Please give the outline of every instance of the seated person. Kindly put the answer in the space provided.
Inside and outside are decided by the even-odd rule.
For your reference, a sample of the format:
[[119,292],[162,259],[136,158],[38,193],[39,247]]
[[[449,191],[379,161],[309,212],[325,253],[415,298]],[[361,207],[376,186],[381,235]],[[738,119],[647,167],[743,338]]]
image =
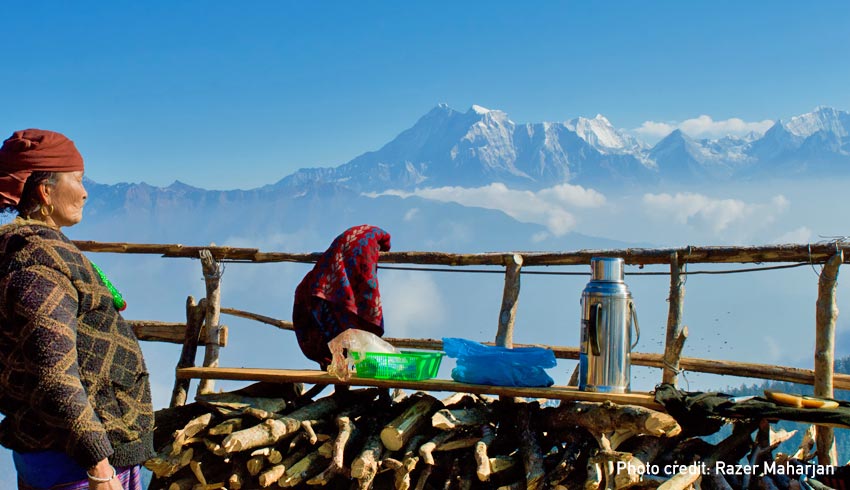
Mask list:
[[380,336],[385,332],[377,276],[378,252],[390,250],[390,235],[380,228],[369,225],[361,225],[348,229],[337,237],[296,289],[293,316],[294,330],[301,349],[305,356],[319,363],[321,369],[326,370],[331,361],[331,354],[327,344],[340,333],[351,328],[361,329]]

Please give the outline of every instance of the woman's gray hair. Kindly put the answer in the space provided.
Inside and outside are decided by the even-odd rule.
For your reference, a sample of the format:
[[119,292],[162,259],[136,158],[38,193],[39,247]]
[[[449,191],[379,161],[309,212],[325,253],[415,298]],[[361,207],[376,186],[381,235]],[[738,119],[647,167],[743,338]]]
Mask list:
[[28,178],[23,189],[20,200],[13,209],[17,212],[20,217],[28,218],[39,212],[42,208],[42,204],[37,191],[39,185],[45,185],[54,186],[58,181],[58,172],[51,172],[38,171],[32,173]]

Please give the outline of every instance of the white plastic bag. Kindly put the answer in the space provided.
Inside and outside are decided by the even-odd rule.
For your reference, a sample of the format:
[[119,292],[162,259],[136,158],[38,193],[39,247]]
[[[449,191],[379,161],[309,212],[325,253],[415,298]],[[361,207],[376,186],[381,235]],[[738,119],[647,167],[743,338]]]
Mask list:
[[367,331],[352,328],[341,333],[328,343],[329,348],[332,355],[332,361],[326,371],[344,382],[351,378],[351,367],[353,363],[349,352],[399,353],[399,350],[376,335]]

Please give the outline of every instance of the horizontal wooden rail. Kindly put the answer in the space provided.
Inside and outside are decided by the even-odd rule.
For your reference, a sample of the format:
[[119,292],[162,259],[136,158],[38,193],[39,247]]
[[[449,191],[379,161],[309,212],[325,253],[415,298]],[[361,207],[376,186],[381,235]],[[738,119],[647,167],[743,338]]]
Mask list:
[[[140,320],[128,320],[128,322],[133,329],[136,336],[139,340],[170,343],[183,344],[185,335],[186,323]],[[227,345],[228,331],[228,326],[221,326],[218,338],[218,345],[223,347]],[[200,338],[205,339],[205,328],[202,327]]]
[[[523,266],[588,265],[591,257],[622,257],[628,265],[669,264],[671,255],[678,252],[681,263],[756,263],[799,262],[824,263],[838,251],[848,248],[846,244],[834,242],[827,243],[737,247],[693,247],[658,249],[642,249],[638,248],[595,250],[582,250],[570,252],[518,252],[463,254],[432,252],[383,252],[380,257],[381,263],[399,263],[456,266],[489,265],[503,266],[517,253],[523,257]],[[74,241],[82,251],[99,252],[145,254],[154,254],[170,257],[199,258],[200,250],[209,250],[216,260],[229,260],[259,263],[282,262],[313,263],[320,257],[321,253],[262,252],[254,248],[184,246],[179,244],[140,244],[85,241]],[[850,254],[845,254],[845,261],[850,260]]]
[[[680,360],[680,368],[687,371],[724,375],[782,381],[810,385],[814,385],[814,370],[762,364],[713,360],[683,356]],[[134,329],[138,338],[142,340],[168,342],[182,344],[186,327],[184,323],[173,323],[135,320],[130,322]],[[443,350],[443,342],[436,339],[384,338],[388,342],[398,348],[433,350]],[[632,365],[663,368],[663,354],[632,352],[631,357]],[[525,347],[538,346],[552,349],[556,358],[576,360],[580,357],[578,347],[558,346],[546,346],[534,344],[514,344],[514,347]],[[263,316],[229,308],[222,308],[222,312],[256,320],[260,317],[273,322],[279,329],[291,330],[291,323]],[[835,389],[850,390],[850,375],[836,373],[833,380]],[[486,342],[489,346],[494,343]]]
[[180,379],[212,379],[225,380],[283,382],[300,382],[314,384],[328,384],[407,389],[425,391],[461,392],[465,393],[488,394],[511,397],[537,398],[602,402],[608,400],[616,403],[639,405],[658,410],[663,410],[662,406],[654,401],[653,395],[646,393],[604,393],[580,391],[577,387],[565,386],[537,387],[515,387],[482,385],[462,383],[448,380],[433,379],[417,381],[395,380],[385,380],[353,377],[347,381],[343,381],[323,371],[312,370],[264,369],[256,368],[195,367],[176,370],[176,376]]

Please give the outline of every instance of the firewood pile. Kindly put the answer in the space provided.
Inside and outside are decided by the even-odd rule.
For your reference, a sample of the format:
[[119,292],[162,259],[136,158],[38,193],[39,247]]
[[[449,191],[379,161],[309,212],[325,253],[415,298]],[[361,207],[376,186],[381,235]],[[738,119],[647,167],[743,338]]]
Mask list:
[[[292,385],[260,385],[238,392],[200,396],[194,404],[158,411],[155,441],[159,454],[144,464],[157,476],[150,489],[191,490],[282,488],[379,489],[521,489],[718,488],[800,488],[794,476],[779,475],[777,468],[798,468],[813,459],[811,436],[795,455],[772,455],[777,446],[793,434],[773,431],[767,422],[736,423],[731,435],[715,446],[688,434],[670,415],[645,408],[611,403],[565,402],[550,407],[537,401],[503,400],[458,393],[442,400],[424,393],[391,396],[388,391],[375,388],[343,391],[315,400],[307,399]],[[775,474],[731,475],[715,471],[718,462],[735,465],[744,460],[755,466],[773,461]]]

